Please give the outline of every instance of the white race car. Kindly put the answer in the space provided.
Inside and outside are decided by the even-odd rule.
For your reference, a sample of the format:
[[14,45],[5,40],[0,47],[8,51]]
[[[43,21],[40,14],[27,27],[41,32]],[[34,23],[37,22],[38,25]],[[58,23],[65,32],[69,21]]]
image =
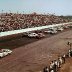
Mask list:
[[28,37],[33,38],[34,36],[34,38],[38,36],[38,34],[34,33],[30,33],[29,32]]
[[1,49],[0,56],[1,57],[7,56],[8,55],[12,53],[13,52],[9,49]]
[[50,30],[44,31],[45,33],[56,34],[57,32],[57,31],[53,29],[48,29]]
[[65,30],[61,27],[57,28],[58,31],[62,31]]
[[45,34],[41,33],[38,33],[38,34],[37,38],[41,38],[45,37]]

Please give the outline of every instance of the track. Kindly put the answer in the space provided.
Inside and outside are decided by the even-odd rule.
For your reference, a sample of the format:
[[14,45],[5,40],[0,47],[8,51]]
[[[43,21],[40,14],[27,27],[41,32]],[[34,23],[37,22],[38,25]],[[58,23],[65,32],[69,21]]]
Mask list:
[[[34,40],[30,39],[29,41],[28,37],[25,41],[25,38],[19,39],[14,40],[2,43],[0,44],[1,48],[3,44],[4,46],[2,47],[12,47],[10,48],[14,47],[16,49],[13,49],[13,53],[12,54],[1,59],[0,60],[0,71],[3,72],[36,72],[42,70],[42,68],[46,65],[48,65],[50,61],[55,59],[60,55],[65,53],[68,49],[67,45],[66,44],[68,40],[69,39],[65,39],[69,37],[70,38],[72,38],[72,30],[68,30],[68,31],[63,32],[53,36],[39,40],[35,39],[36,40],[32,39]],[[29,42],[26,42],[27,41]]]

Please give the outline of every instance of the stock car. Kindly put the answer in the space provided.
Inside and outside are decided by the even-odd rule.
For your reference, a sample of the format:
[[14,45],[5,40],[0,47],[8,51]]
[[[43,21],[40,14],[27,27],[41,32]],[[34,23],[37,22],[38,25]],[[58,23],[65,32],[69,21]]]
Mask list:
[[32,39],[32,37],[37,38],[42,38],[46,36],[42,33],[31,33],[27,35],[29,36],[27,37],[31,37]]
[[57,30],[55,29],[47,29],[49,30],[44,31],[45,33],[56,34],[57,32]]
[[65,30],[61,27],[57,27],[57,31],[62,31]]
[[0,56],[1,58],[8,55],[12,53],[12,50],[8,49],[1,49],[0,52]]
[[36,33],[30,33],[29,32],[28,37],[33,38],[34,37],[35,38],[39,35]]
[[28,33],[24,33],[25,38],[26,37],[33,38],[39,38],[37,39],[42,38],[46,36],[42,33],[38,33],[32,32],[26,32]]
[[41,33],[38,33],[38,34],[37,38],[41,38],[45,37],[45,34]]

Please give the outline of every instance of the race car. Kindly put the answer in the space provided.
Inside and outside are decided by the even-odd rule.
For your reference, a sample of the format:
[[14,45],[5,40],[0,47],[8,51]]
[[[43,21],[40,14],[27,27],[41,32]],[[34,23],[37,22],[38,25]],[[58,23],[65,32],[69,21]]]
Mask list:
[[65,30],[61,27],[58,27],[57,29],[58,31],[62,31]]
[[42,38],[46,36],[42,33],[38,33],[37,39],[38,38]]
[[1,58],[8,55],[12,53],[13,52],[9,49],[1,49],[0,52],[0,56]]
[[51,34],[56,34],[57,32],[57,30],[53,29],[49,29],[43,32]]
[[36,33],[30,33],[29,32],[28,37],[33,38],[35,38],[39,35]]

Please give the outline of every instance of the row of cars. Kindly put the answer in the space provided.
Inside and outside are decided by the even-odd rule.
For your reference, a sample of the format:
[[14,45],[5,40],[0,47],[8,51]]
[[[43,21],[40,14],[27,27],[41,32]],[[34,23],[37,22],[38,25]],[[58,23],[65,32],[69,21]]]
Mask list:
[[41,38],[46,36],[42,33],[30,32],[26,32],[26,34],[25,32],[23,36],[25,36],[31,38]]
[[55,34],[59,31],[63,31],[64,30],[63,27],[57,27],[53,28],[48,28],[48,30],[44,31],[46,33]]
[[12,50],[8,49],[1,49],[0,52],[0,58],[4,57],[11,54],[12,52]]
[[21,37],[27,36],[25,37],[34,38],[39,38],[37,39],[44,38],[45,37],[45,33],[51,34],[55,34],[59,31],[63,31],[63,28],[62,27],[58,27],[56,28],[49,28],[46,30],[44,30],[40,32],[37,31],[33,32],[29,32],[23,33],[23,36]]

